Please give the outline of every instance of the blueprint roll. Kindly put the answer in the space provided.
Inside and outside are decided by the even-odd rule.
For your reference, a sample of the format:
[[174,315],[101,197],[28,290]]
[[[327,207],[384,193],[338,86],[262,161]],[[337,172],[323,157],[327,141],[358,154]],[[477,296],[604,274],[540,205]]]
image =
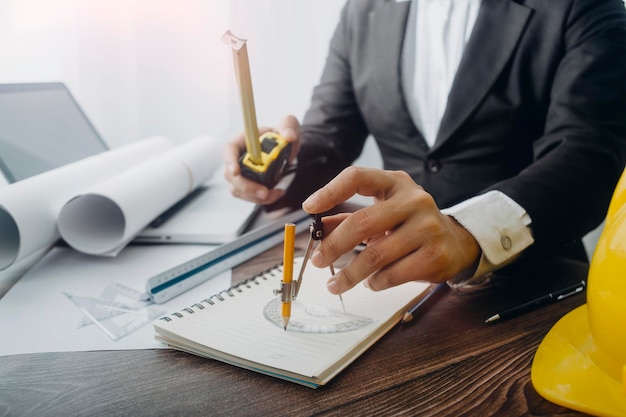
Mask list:
[[107,151],[9,185],[3,188],[0,197],[0,271],[24,259],[53,245],[60,237],[57,227],[57,220],[60,210],[67,201],[82,190],[92,185],[133,167],[158,155],[174,147],[174,143],[163,137],[151,137],[114,150]]
[[114,256],[158,216],[208,180],[221,164],[221,142],[216,138],[203,136],[182,144],[154,158],[93,186],[76,195],[63,206],[59,215],[58,222],[59,233],[66,243],[78,251],[91,255]]

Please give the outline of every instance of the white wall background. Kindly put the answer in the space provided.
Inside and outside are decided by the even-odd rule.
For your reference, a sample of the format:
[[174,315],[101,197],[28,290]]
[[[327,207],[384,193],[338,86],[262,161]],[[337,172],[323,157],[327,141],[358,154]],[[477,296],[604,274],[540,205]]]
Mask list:
[[[321,75],[329,41],[345,0],[0,0],[0,83],[61,81],[65,83],[109,146],[118,147],[151,135],[163,135],[180,142],[206,133],[227,139],[244,130],[231,49],[219,39],[228,28],[247,41],[259,125],[274,126],[285,114],[293,114],[301,119],[308,105],[312,89]],[[362,164],[381,164],[375,146],[370,142],[370,155],[362,159]],[[0,274],[0,291],[4,280],[19,277],[21,268],[8,274]],[[5,177],[0,176],[0,186],[6,185]]]
[[227,29],[247,39],[259,125],[275,125],[283,115],[291,113],[301,118],[308,104],[312,88],[319,79],[330,39],[344,0],[88,0],[0,0],[0,83],[19,82],[62,81],[66,83],[107,143],[114,147],[154,134],[164,135],[176,141],[183,141],[207,133],[228,138],[242,130],[242,119],[230,48],[219,40]]
[[[154,134],[163,135],[179,142],[204,134],[211,134],[227,139],[243,129],[230,47],[221,43],[220,36],[228,29],[249,40],[248,44],[259,125],[273,125],[289,112],[301,118],[308,104],[312,88],[317,83],[323,66],[328,44],[345,0],[23,0],[0,0],[0,83],[62,81],[66,83],[104,139],[113,148]],[[380,166],[380,159],[373,143],[369,141],[359,164]]]

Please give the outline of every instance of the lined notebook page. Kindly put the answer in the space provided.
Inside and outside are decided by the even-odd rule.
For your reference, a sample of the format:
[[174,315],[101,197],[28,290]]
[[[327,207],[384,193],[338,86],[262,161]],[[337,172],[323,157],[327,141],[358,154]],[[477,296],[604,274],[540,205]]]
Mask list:
[[[373,292],[361,284],[344,294],[345,314],[338,296],[331,295],[326,288],[326,282],[330,275],[329,269],[319,269],[308,263],[297,301],[293,303],[290,324],[285,332],[281,322],[276,324],[271,314],[280,303],[272,290],[279,288],[282,277],[282,268],[276,268],[242,287],[240,292],[231,289],[232,296],[222,294],[223,301],[213,297],[214,304],[198,303],[205,308],[195,307],[179,313],[180,317],[170,314],[171,321],[158,320],[154,323],[158,338],[175,347],[202,355],[220,358],[220,352],[229,355],[221,358],[229,363],[238,362],[248,367],[270,367],[308,377],[317,377],[340,362],[355,348],[359,354],[374,334],[373,342],[383,334],[377,330],[388,327],[390,319],[396,324],[404,313],[429,287],[429,282],[412,282],[380,292]],[[293,271],[299,271],[302,259],[298,258]]]

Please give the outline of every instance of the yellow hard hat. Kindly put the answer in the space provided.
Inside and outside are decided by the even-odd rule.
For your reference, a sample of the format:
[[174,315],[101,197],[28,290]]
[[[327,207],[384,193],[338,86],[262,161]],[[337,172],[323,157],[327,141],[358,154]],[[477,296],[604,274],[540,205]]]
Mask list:
[[590,266],[587,287],[587,303],[569,313],[557,322],[541,343],[534,357],[531,372],[531,380],[538,393],[548,400],[563,406],[590,414],[605,416],[626,416],[626,170],[616,188],[608,211],[604,229],[598,241]]

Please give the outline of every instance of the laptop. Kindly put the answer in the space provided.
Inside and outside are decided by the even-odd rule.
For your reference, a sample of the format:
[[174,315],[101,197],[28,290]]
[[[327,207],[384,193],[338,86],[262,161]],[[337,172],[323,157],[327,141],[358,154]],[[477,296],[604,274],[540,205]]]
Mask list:
[[[65,85],[59,82],[46,83],[0,84],[0,170],[9,184],[108,150],[109,148]],[[164,213],[139,234],[134,241],[143,242],[196,243],[218,244],[230,241],[247,230],[262,209],[254,204],[232,196],[219,168],[208,182]]]

